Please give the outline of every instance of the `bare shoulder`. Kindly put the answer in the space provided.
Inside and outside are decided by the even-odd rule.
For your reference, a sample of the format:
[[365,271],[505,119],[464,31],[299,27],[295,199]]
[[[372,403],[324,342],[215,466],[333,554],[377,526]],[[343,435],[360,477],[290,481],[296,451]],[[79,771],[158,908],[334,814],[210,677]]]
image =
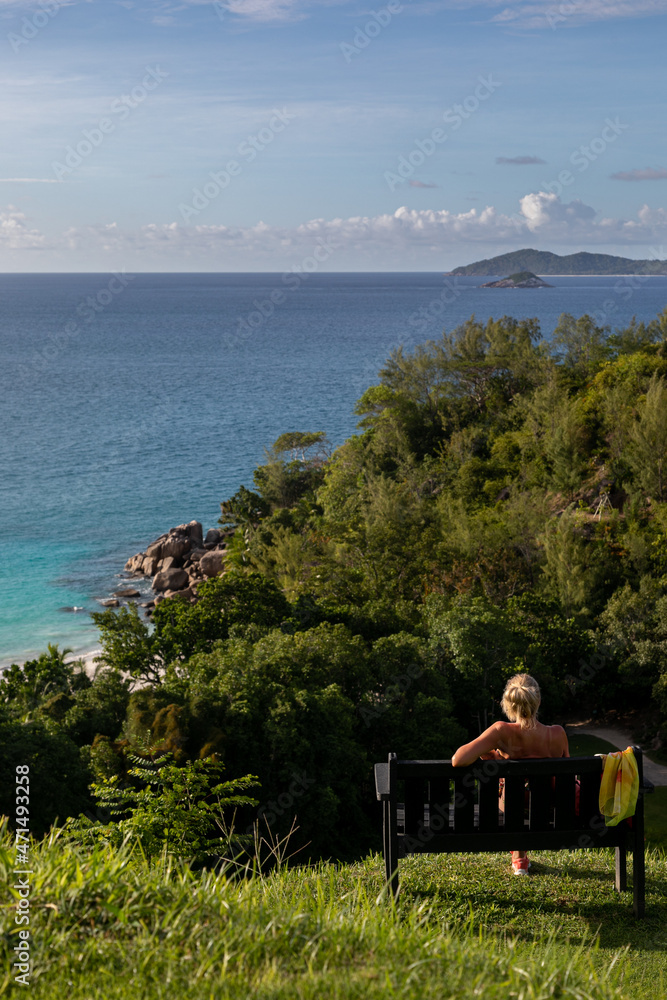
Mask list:
[[497,740],[499,749],[507,750],[510,743],[516,741],[517,729],[520,733],[519,727],[514,723],[499,720],[489,727],[489,732],[493,732]]
[[493,734],[499,740],[508,735],[512,730],[512,724],[501,720],[498,720],[490,725],[484,733],[489,735]]
[[489,728],[497,733],[505,733],[512,732],[517,725],[503,720],[498,720],[492,724]]
[[557,725],[553,725],[549,727],[552,740],[563,752],[563,756],[569,756],[569,746],[566,732],[562,726]]

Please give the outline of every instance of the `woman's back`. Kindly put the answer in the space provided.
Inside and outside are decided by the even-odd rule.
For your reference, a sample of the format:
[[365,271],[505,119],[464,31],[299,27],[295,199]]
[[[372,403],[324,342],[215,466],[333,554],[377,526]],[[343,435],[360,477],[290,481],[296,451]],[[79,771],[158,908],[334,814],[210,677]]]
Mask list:
[[557,725],[547,726],[537,722],[530,728],[521,727],[519,723],[500,722],[496,724],[498,732],[497,748],[500,752],[500,756],[505,756],[509,759],[515,759],[549,757],[564,757],[569,756],[567,737],[562,727]]
[[[452,758],[453,766],[468,766],[478,759],[513,759],[563,757],[569,757],[567,735],[561,726],[546,726],[536,720],[541,698],[538,683],[529,674],[518,674],[510,678],[505,687],[501,704],[505,714],[511,721],[494,723],[477,738],[458,748]],[[512,868],[515,874],[527,875],[530,864],[524,851],[512,851]],[[504,809],[504,781],[501,777],[499,784],[501,799],[501,809]]]

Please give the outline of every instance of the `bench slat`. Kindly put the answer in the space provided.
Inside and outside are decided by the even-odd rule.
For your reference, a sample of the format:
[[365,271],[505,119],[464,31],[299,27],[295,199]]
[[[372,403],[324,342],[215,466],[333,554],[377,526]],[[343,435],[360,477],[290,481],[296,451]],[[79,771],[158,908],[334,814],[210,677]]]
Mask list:
[[406,835],[417,836],[423,827],[424,823],[425,782],[423,780],[406,782],[404,801],[404,827]]
[[491,777],[484,780],[480,780],[478,784],[479,792],[479,816],[478,825],[479,831],[489,833],[499,830],[500,815],[499,810],[499,778]]
[[556,830],[567,830],[575,827],[575,810],[576,774],[556,774],[555,779],[554,801],[555,809],[554,825]]
[[526,799],[525,778],[513,775],[505,778],[504,801],[504,830],[509,833],[524,830],[525,797]]
[[553,800],[552,779],[547,776],[533,776],[528,779],[529,787],[529,826],[532,831],[551,829],[553,807]]
[[590,829],[592,824],[600,816],[599,805],[600,780],[593,774],[587,774],[581,773],[580,778],[579,811],[579,822],[582,828],[586,830]]
[[472,833],[474,829],[474,807],[475,803],[474,782],[466,782],[464,777],[454,779],[454,833]]
[[438,832],[449,829],[449,806],[451,798],[450,780],[440,778],[431,778],[428,783],[429,829],[433,831]]

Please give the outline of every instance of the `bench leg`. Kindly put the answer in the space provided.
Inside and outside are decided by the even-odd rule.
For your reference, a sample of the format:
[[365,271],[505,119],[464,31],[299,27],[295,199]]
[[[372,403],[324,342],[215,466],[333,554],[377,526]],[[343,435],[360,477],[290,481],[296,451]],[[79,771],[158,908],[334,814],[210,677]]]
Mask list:
[[395,834],[392,837],[392,818],[394,819],[394,829],[395,827],[395,817],[392,817],[392,809],[390,801],[384,801],[383,806],[383,848],[385,867],[385,875],[387,884],[391,886],[391,890],[394,897],[397,898],[399,890],[398,867],[398,846]]
[[615,850],[615,887],[618,892],[626,891],[627,887],[627,865],[626,850],[624,846],[617,846]]
[[643,817],[643,813],[635,823],[635,835],[633,851],[633,910],[636,918],[643,918],[645,914],[645,863]]
[[383,853],[385,868],[385,873],[386,881],[389,882],[391,877],[390,856],[390,817],[389,802],[383,801]]

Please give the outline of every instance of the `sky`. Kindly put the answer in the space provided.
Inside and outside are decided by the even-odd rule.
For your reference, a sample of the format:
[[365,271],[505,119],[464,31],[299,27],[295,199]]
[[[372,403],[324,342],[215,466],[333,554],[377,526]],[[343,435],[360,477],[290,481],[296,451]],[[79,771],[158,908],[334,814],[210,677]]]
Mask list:
[[527,246],[567,254],[583,250],[636,258],[667,259],[667,61],[664,57],[667,0],[514,0],[388,0],[209,0],[0,0],[0,61],[2,136],[0,171],[0,272],[165,271],[285,271],[297,267],[327,271],[440,271]]

